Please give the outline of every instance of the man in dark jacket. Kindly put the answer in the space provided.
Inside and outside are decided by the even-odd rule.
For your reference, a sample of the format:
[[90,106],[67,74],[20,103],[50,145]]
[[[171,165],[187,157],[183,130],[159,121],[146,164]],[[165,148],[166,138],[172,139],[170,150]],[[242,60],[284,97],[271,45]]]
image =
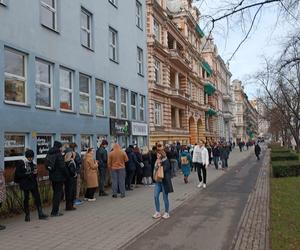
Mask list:
[[216,142],[215,145],[214,145],[212,150],[213,160],[216,170],[218,170],[218,163],[220,159],[220,148],[218,144]]
[[227,143],[223,143],[221,147],[220,148],[220,158],[222,162],[222,168],[223,170],[228,168],[228,163],[229,153],[230,155],[229,147],[225,144]]
[[107,164],[108,156],[106,148],[108,146],[108,142],[105,140],[104,139],[101,143],[100,147],[97,149],[96,154],[96,159],[99,163],[98,162],[99,178],[99,183],[100,181],[99,190],[99,196],[105,196],[109,195],[104,191],[104,189],[106,174]]
[[255,154],[257,158],[257,160],[260,160],[260,156],[259,158],[261,151],[261,149],[258,143],[258,141],[255,145]]
[[75,199],[74,201],[74,205],[80,205],[83,203],[80,199],[80,195],[81,181],[81,172],[82,160],[80,155],[77,151],[77,147],[78,147],[76,143],[71,143],[69,146],[72,151],[76,153],[74,161],[76,166],[76,175],[77,173],[76,181],[76,185],[73,191],[74,191],[74,195]]
[[134,148],[131,144],[126,150],[126,155],[127,153],[128,160],[126,163],[126,173],[125,186],[126,190],[132,190],[131,184],[138,164],[139,164],[136,154],[133,151]]
[[59,212],[59,207],[62,195],[63,189],[63,185],[65,181],[68,174],[66,167],[65,168],[64,158],[62,154],[62,145],[59,141],[55,141],[53,146],[49,151],[46,157],[46,166],[49,172],[49,178],[52,183],[53,194],[52,205],[52,209],[51,216],[54,217],[58,216],[62,216],[63,214]]
[[25,221],[28,222],[30,221],[29,198],[30,193],[32,194],[38,213],[39,219],[47,219],[48,216],[43,213],[39,190],[38,188],[37,177],[37,168],[33,161],[34,157],[34,152],[31,150],[27,150],[25,153],[25,157],[24,161],[20,161],[18,165],[16,167],[14,181],[19,184],[20,188],[24,193],[24,197],[23,204],[25,215]]

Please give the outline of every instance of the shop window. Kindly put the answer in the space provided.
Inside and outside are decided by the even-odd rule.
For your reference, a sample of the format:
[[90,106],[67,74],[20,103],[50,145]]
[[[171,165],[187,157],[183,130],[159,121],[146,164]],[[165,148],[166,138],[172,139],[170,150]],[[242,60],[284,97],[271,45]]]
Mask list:
[[92,147],[92,136],[90,135],[81,135],[81,154],[82,154],[86,153],[88,149]]
[[107,140],[107,135],[97,135],[97,148],[99,148],[103,140]]
[[52,146],[53,142],[53,137],[50,135],[38,135],[37,138],[37,158],[45,158],[49,150]]
[[61,137],[61,143],[63,144],[63,148],[65,149],[69,147],[70,144],[74,142],[74,135],[62,134]]

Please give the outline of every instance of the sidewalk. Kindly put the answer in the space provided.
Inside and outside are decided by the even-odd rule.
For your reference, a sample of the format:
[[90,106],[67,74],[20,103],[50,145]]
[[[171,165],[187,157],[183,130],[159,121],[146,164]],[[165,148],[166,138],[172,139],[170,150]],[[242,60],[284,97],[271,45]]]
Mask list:
[[[36,213],[32,213],[32,220],[29,224],[23,221],[23,215],[9,220],[1,221],[1,223],[6,225],[7,229],[0,232],[1,249],[5,250],[12,249],[117,249],[121,247],[157,222],[150,217],[154,213],[153,188],[147,187],[140,187],[131,192],[127,192],[127,197],[124,199],[112,199],[111,197],[97,198],[96,203],[86,203],[78,207],[76,211],[70,212],[66,212],[64,216],[59,218],[51,218],[47,221],[38,221]],[[179,206],[192,196],[204,190],[196,189],[197,181],[197,175],[192,171],[189,184],[184,184],[181,173],[177,178],[173,179],[174,188],[175,192],[170,195],[171,210]],[[240,153],[236,148],[230,158],[229,165],[233,166],[250,155],[254,156],[253,149]],[[211,166],[208,170],[208,185],[226,173],[222,171],[217,171]]]

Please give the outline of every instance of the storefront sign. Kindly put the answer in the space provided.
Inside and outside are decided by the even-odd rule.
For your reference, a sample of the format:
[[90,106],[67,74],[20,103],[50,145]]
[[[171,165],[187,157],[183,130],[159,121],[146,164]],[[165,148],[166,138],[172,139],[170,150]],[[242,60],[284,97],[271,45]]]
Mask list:
[[110,131],[111,135],[121,136],[122,135],[130,135],[131,133],[131,122],[127,120],[110,119]]
[[47,154],[50,148],[51,148],[52,142],[52,136],[48,136],[38,135],[37,138],[37,153],[38,155],[42,155]]
[[148,124],[142,123],[132,122],[132,135],[135,136],[148,136]]

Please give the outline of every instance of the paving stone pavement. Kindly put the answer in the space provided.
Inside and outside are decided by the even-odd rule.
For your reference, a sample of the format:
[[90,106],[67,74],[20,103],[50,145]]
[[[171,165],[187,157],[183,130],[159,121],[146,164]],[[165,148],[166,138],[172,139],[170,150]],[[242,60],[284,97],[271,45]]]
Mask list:
[[269,249],[269,212],[270,190],[270,182],[269,151],[267,151],[264,160],[263,165],[259,173],[256,184],[252,192],[249,196],[247,203],[242,215],[237,231],[236,235],[233,241],[232,250],[265,250]]
[[[77,211],[65,212],[64,216],[43,221],[38,220],[36,212],[31,212],[32,221],[25,224],[23,215],[11,219],[0,221],[7,226],[6,230],[0,232],[1,250],[18,249],[107,249],[118,249],[158,222],[150,218],[154,211],[153,192],[153,188],[140,186],[133,191],[127,193],[126,199],[112,199],[110,196],[97,198],[97,202],[85,203],[78,207]],[[192,196],[205,190],[196,188],[197,182],[197,175],[192,171],[189,184],[184,184],[182,175],[180,173],[173,181],[175,193],[170,194],[171,214],[172,217],[172,210],[184,203]],[[254,158],[253,148],[248,151],[240,152],[236,149],[232,152],[229,162],[230,167],[235,165],[252,154]],[[212,167],[208,167],[208,185],[226,173],[223,171],[217,171]]]

